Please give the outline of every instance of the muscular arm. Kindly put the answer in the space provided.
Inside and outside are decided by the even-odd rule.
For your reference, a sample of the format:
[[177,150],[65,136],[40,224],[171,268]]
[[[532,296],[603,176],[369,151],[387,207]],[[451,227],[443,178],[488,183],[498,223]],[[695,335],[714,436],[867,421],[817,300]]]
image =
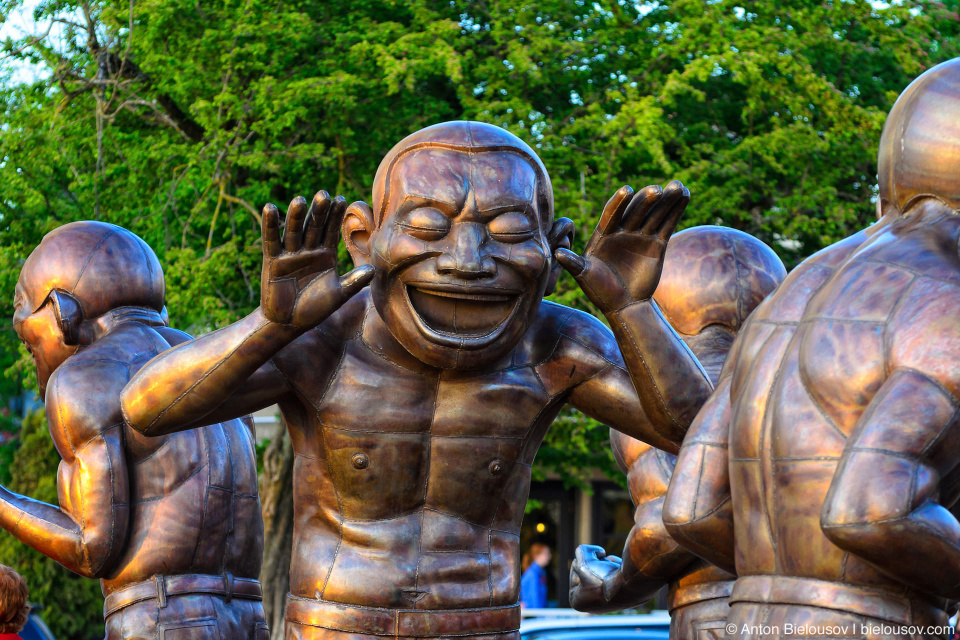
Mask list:
[[127,378],[126,366],[121,363],[94,362],[63,365],[49,380],[46,401],[46,411],[51,435],[62,458],[58,475],[59,508],[11,492],[0,486],[0,525],[18,539],[75,572],[88,577],[102,577],[108,573],[121,554],[129,520],[129,485],[122,440],[122,423],[116,397]]
[[[686,573],[696,557],[676,542],[667,532],[662,517],[664,498],[662,490],[647,495],[645,500],[637,504],[634,526],[631,530],[624,548],[622,560],[604,559],[602,548],[584,545],[579,548],[573,570],[585,584],[592,579],[583,572],[590,571],[603,582],[600,589],[573,589],[572,606],[578,610],[598,613],[619,610],[641,604],[652,598],[665,585]],[[635,481],[658,485],[664,490],[670,474],[668,469],[655,470],[657,452],[649,451],[635,462],[633,473],[639,472],[648,477],[631,478],[631,484]],[[662,477],[650,477],[653,473]]]
[[959,399],[936,380],[917,370],[895,370],[872,401],[849,439],[821,512],[821,526],[826,536],[839,547],[866,560],[895,579],[918,590],[954,599],[960,598],[960,587],[955,568],[960,565],[960,523],[940,501],[941,488],[955,483],[958,472],[957,439],[960,434]]
[[[556,250],[555,257],[574,277],[592,303],[602,311],[610,324],[632,384],[653,430],[672,443],[674,451],[714,387],[694,355],[666,320],[652,297],[660,278],[667,242],[689,200],[689,192],[676,180],[663,189],[651,185],[635,195],[629,187],[622,187],[606,205],[597,227],[581,257],[562,247]],[[603,393],[604,387],[598,386],[596,391]]]
[[280,374],[268,360],[302,332],[290,327],[269,322],[258,309],[247,317],[232,325],[179,345],[153,358],[136,373],[120,395],[124,418],[133,429],[148,436],[156,436],[241,416],[274,403],[288,391]]
[[[728,445],[730,414],[730,393],[731,375],[722,375],[717,388],[698,415],[682,445],[663,507],[663,522],[670,535],[688,549],[708,561],[731,573],[735,573],[735,545],[729,475]],[[735,360],[733,354],[728,363]]]
[[326,192],[320,191],[308,209],[304,198],[295,198],[288,210],[282,242],[280,234],[279,212],[272,204],[263,209],[262,224],[264,261],[261,282],[261,306],[247,317],[232,325],[162,353],[137,372],[122,394],[122,405],[125,419],[137,432],[153,436],[239,416],[277,401],[287,390],[282,377],[267,362],[279,351],[305,332],[318,325],[371,280],[374,274],[374,268],[365,265],[339,278],[335,268],[340,225],[346,205],[341,196],[331,200]]
[[713,389],[707,375],[694,355],[666,320],[655,302],[651,299],[632,303],[606,315],[619,346],[633,385],[648,418],[655,431],[668,440],[677,444],[683,441],[684,435]]
[[610,364],[596,375],[588,378],[573,389],[570,394],[569,401],[575,408],[598,421],[636,439],[662,450],[675,454],[679,451],[679,440],[665,437],[660,430],[654,427],[650,420],[644,419],[646,406],[642,402],[630,376],[621,363]]

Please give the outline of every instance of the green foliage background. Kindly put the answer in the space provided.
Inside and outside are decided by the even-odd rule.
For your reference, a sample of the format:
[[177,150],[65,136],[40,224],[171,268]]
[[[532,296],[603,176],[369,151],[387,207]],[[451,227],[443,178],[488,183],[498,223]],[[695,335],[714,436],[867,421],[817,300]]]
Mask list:
[[[898,93],[920,72],[960,52],[958,0],[884,3],[859,0],[671,0],[640,2],[621,0],[486,0],[475,2],[420,0],[204,0],[76,1],[43,0],[33,6],[39,38],[7,39],[0,64],[0,274],[0,364],[11,373],[0,385],[8,396],[22,388],[30,368],[9,328],[13,289],[21,262],[46,232],[73,219],[98,218],[129,227],[156,248],[165,267],[172,324],[199,334],[237,319],[257,305],[259,270],[258,210],[269,200],[281,204],[323,188],[352,199],[367,199],[378,161],[395,142],[420,127],[450,119],[478,119],[506,127],[537,148],[554,181],[557,214],[573,218],[580,229],[575,249],[582,248],[606,199],[622,184],[640,186],[679,178],[691,189],[692,201],[682,226],[722,223],[752,233],[774,246],[788,265],[871,222],[874,207],[877,143],[886,113]],[[100,628],[96,594],[52,566],[0,536],[0,562],[12,561],[37,579],[34,597],[47,602],[50,625],[62,638],[93,638]],[[555,470],[570,484],[584,483],[589,469],[613,470],[606,429],[570,412],[551,431],[534,467],[536,478]],[[37,417],[26,421],[18,450],[0,448],[0,477],[12,488],[52,502],[56,458]],[[562,303],[589,309],[580,291],[565,275],[554,297]],[[0,0],[0,17],[24,10],[21,0]],[[14,82],[14,72],[28,62],[36,81]]]

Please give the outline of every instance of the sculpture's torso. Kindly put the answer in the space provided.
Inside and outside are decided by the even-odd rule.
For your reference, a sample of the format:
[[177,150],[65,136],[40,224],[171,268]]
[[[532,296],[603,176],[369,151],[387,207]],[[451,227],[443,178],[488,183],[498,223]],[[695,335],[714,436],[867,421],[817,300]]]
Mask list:
[[[230,421],[161,437],[147,438],[123,425],[127,471],[130,485],[131,516],[123,554],[115,569],[103,580],[105,594],[159,575],[204,574],[258,579],[262,555],[262,524],[251,426],[241,420]],[[123,424],[118,394],[128,379],[154,355],[188,338],[181,332],[163,327],[150,327],[137,323],[123,323],[91,346],[69,359],[63,366],[77,369],[88,368],[97,372],[89,378],[88,387],[74,392],[100,395],[113,424]]]
[[736,559],[739,576],[784,575],[902,591],[903,587],[863,561],[833,545],[821,531],[820,511],[846,442],[862,413],[894,367],[922,366],[926,350],[920,346],[925,337],[911,330],[916,313],[931,313],[929,303],[947,291],[953,296],[960,285],[960,263],[957,252],[960,219],[949,216],[932,220],[904,220],[871,233],[862,232],[810,258],[791,273],[781,287],[756,310],[741,333],[731,393],[730,480],[735,518]]
[[[295,391],[296,399],[281,405],[291,432],[295,454],[295,528],[290,592],[296,597],[383,608],[440,609],[514,605],[519,595],[519,530],[529,489],[531,465],[542,438],[564,402],[567,388],[610,366],[621,366],[615,344],[602,356],[578,343],[578,319],[585,314],[544,302],[534,327],[506,360],[485,373],[429,370],[407,355],[380,351],[387,340],[386,330],[364,292],[318,329],[298,340],[289,359],[282,352],[274,360]],[[304,348],[312,350],[310,360],[299,357]]]

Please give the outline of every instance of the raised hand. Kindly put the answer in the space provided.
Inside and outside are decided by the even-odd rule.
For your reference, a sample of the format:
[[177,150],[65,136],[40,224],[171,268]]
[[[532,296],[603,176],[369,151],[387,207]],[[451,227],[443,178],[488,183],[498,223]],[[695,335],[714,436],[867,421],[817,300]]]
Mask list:
[[278,208],[272,204],[265,205],[262,215],[263,258],[261,288],[261,311],[271,321],[304,329],[310,328],[322,321],[371,280],[376,270],[370,266],[362,266],[341,277],[336,273],[337,252],[340,236],[340,228],[347,202],[341,195],[332,200],[327,192],[319,191],[308,208],[305,199],[299,196],[292,201],[288,209],[281,242]]
[[599,612],[617,610],[616,606],[611,607],[609,600],[614,595],[620,582],[620,571],[623,562],[618,556],[606,556],[603,547],[591,545],[579,545],[575,552],[575,559],[571,567],[569,600],[572,607],[580,611]]
[[657,185],[647,186],[636,194],[628,185],[619,189],[607,203],[597,227],[582,256],[563,248],[555,250],[556,260],[572,274],[591,301],[604,313],[614,312],[633,302],[650,299],[660,279],[667,242],[691,198],[689,192],[679,181],[673,181],[662,189]]

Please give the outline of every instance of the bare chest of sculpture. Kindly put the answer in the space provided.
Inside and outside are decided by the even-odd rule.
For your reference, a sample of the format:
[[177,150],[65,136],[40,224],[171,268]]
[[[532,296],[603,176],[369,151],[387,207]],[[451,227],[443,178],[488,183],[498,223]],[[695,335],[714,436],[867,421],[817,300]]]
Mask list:
[[494,372],[413,371],[381,355],[367,340],[357,337],[342,344],[337,365],[323,384],[310,384],[317,391],[300,394],[302,408],[286,411],[296,451],[295,490],[304,507],[297,513],[291,590],[295,595],[372,606],[405,607],[490,606],[515,603],[518,591],[519,528],[529,487],[532,460],[543,436],[562,405],[562,395],[551,395],[547,388],[560,365],[556,356],[539,362],[521,349]]

